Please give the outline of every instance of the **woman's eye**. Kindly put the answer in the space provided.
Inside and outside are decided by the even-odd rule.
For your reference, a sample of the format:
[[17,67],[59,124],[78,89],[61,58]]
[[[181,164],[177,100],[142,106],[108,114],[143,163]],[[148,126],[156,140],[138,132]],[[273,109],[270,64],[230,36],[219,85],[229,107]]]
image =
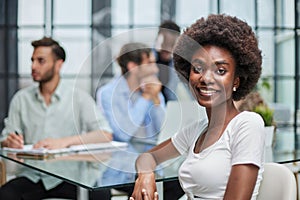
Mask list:
[[202,73],[203,72],[203,68],[200,66],[193,66],[193,71],[196,73]]
[[226,70],[221,68],[217,70],[217,74],[222,75],[226,73]]

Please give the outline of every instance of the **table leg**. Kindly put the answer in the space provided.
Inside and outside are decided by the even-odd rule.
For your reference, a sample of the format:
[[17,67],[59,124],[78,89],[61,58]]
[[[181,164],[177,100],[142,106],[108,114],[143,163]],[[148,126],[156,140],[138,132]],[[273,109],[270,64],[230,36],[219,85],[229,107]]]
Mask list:
[[158,195],[159,195],[159,200],[163,200],[163,181],[158,182],[156,183]]
[[85,188],[78,186],[77,189],[77,199],[80,200],[88,200],[89,198],[89,190]]

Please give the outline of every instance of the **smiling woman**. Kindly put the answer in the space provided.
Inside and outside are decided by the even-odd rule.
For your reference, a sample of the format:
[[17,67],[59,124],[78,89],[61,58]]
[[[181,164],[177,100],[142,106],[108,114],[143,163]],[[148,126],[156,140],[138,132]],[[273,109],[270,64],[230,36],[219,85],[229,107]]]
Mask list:
[[132,195],[132,199],[158,199],[156,191],[154,176],[152,172],[159,163],[182,154],[188,154],[179,171],[179,178],[182,187],[189,199],[255,199],[258,193],[259,186],[262,178],[263,166],[264,138],[264,121],[258,114],[251,112],[239,112],[233,102],[242,98],[252,90],[260,76],[262,58],[254,32],[248,24],[235,17],[224,15],[211,15],[206,18],[199,19],[180,36],[174,50],[174,57],[175,69],[188,82],[194,96],[200,105],[205,107],[208,121],[204,119],[199,119],[194,123],[180,131],[169,139],[138,157],[136,164],[139,175],[135,185],[135,189]]
[[194,91],[195,98],[197,99],[199,104],[205,107],[210,107],[215,106],[223,101],[231,99],[232,89],[233,87],[238,88],[239,80],[238,76],[235,79],[235,62],[230,52],[226,49],[211,45],[206,45],[194,54],[191,60],[192,65],[189,78],[190,84]]

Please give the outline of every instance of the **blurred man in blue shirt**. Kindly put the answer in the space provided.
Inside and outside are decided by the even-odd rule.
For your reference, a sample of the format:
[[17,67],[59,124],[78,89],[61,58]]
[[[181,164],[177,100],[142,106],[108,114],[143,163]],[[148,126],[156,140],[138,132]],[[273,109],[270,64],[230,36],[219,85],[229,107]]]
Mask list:
[[110,82],[102,87],[97,92],[97,104],[99,105],[113,130],[113,139],[119,141],[144,141],[155,143],[163,123],[165,114],[165,103],[164,98],[161,92],[161,82],[157,79],[158,69],[155,59],[151,49],[147,45],[140,43],[130,43],[124,45],[121,50],[117,59],[118,63],[121,67],[122,75],[114,79]]
[[[161,91],[162,85],[158,78],[159,69],[156,64],[156,60],[153,53],[153,49],[142,43],[130,43],[124,45],[121,49],[117,60],[122,72],[121,76],[117,77],[107,84],[100,88],[97,92],[97,103],[106,117],[113,131],[113,140],[130,142],[128,151],[132,152],[130,160],[135,160],[139,153],[147,151],[152,146],[140,145],[142,143],[135,143],[135,141],[152,144],[156,144],[157,137],[163,125],[165,116],[165,100]],[[115,166],[115,163],[110,163],[108,169],[104,173],[101,181],[107,183],[113,183],[112,177],[116,176],[124,178],[123,182],[130,182],[134,179],[135,173],[134,165],[130,165],[125,161],[122,166]],[[180,186],[178,181],[169,181],[164,183],[164,195],[165,199],[177,199],[184,194]],[[130,195],[133,190],[133,185],[115,189],[124,191]],[[124,169],[123,173],[118,169]],[[103,196],[104,192],[97,196]]]

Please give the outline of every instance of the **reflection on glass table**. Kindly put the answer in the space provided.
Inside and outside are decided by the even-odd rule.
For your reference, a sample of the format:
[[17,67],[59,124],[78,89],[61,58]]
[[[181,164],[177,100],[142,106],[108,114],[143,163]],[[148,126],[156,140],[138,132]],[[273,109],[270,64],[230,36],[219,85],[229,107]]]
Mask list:
[[[93,191],[103,189],[112,188],[116,189],[120,187],[131,185],[135,182],[136,175],[135,166],[135,161],[139,154],[148,150],[153,147],[153,145],[141,143],[133,143],[124,148],[118,149],[86,152],[82,154],[68,154],[44,160],[25,158],[20,158],[13,154],[8,154],[1,150],[0,155],[7,164],[8,172],[14,167],[14,173],[18,173],[24,168],[29,169],[31,173],[38,174],[42,176],[49,175],[52,180],[63,180],[78,186],[82,191],[78,193],[83,193],[82,188]],[[159,182],[177,179],[177,171],[184,158],[183,157],[161,164],[156,171],[156,177],[158,182]],[[291,162],[300,161],[300,151],[283,152],[271,147],[266,149],[266,154],[265,158],[266,162],[293,163]],[[87,199],[85,197],[78,199]]]
[[[136,174],[135,169],[135,161],[139,154],[148,150],[153,147],[153,145],[138,143],[128,144],[127,148],[99,151],[92,151],[79,154],[69,154],[47,159],[37,159],[17,157],[16,154],[10,154],[1,150],[0,155],[7,164],[7,168],[12,168],[15,170],[7,169],[14,173],[22,175],[23,168],[28,173],[41,176],[50,175],[49,178],[53,180],[63,180],[83,188],[90,190],[97,190],[103,188],[115,188],[134,183]],[[157,181],[173,180],[177,178],[177,169],[182,160],[183,159],[175,159],[158,167],[157,171]]]

